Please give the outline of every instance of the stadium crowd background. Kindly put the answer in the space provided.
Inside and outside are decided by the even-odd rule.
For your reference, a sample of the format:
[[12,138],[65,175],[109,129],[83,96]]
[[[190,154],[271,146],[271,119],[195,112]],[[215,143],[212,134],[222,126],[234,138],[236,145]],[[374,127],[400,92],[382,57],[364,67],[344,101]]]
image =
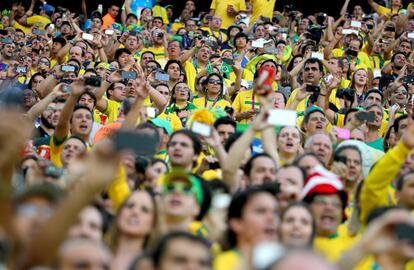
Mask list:
[[78,3],[62,4],[33,0],[29,2],[0,3],[0,269],[151,269],[164,270],[187,269],[241,270],[248,269],[387,269],[414,269],[414,170],[414,53],[414,2],[391,1],[337,2],[312,14],[291,3],[273,0],[212,0],[201,4],[191,0],[185,1],[181,8],[155,0],[126,0],[123,4],[80,1],[80,8],[72,8]]

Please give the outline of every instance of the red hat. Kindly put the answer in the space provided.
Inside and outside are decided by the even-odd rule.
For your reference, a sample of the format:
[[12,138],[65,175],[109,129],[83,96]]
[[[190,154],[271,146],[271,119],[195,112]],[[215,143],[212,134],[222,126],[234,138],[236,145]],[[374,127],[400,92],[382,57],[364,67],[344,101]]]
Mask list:
[[327,170],[321,166],[316,166],[311,172],[306,179],[304,187],[301,194],[302,200],[308,203],[312,202],[315,195],[321,195],[338,194],[342,202],[343,211],[347,205],[348,198],[347,194],[344,190],[344,186],[340,178],[335,174]]

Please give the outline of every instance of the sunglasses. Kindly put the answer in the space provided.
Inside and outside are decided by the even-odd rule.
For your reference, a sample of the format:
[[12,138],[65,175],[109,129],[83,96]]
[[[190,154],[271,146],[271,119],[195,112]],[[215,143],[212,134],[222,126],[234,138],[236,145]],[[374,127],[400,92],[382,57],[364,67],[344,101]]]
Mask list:
[[220,85],[221,83],[221,81],[219,80],[209,79],[208,82],[209,84],[213,84]]
[[192,189],[188,184],[182,183],[171,183],[165,186],[164,187],[164,194],[170,194],[176,192],[178,192],[187,195],[192,195]]

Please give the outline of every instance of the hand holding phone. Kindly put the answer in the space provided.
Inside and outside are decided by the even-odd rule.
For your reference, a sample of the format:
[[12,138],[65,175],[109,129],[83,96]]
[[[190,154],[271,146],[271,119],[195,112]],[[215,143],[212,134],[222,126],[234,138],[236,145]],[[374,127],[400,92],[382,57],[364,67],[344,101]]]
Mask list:
[[374,112],[361,111],[357,113],[356,113],[355,117],[359,120],[361,121],[374,122],[375,120],[375,116]]
[[212,134],[212,126],[208,125],[204,123],[194,121],[191,126],[191,131],[192,131],[197,134],[201,135],[205,137],[210,137]]
[[272,67],[268,66],[260,67],[259,74],[256,85],[255,90],[258,95],[265,96],[269,94],[272,90],[272,83],[273,83],[276,72],[276,70]]

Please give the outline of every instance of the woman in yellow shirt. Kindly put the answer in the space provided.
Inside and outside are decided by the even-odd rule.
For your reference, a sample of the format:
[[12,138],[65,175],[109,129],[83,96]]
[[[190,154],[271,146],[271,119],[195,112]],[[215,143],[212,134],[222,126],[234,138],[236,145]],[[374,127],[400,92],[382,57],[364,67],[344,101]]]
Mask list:
[[219,74],[215,73],[211,73],[211,74],[207,76],[204,86],[205,95],[202,97],[194,99],[193,103],[199,108],[203,108],[212,110],[215,109],[223,109],[227,106],[232,107],[229,101],[223,99],[224,93],[223,82],[223,78]]

